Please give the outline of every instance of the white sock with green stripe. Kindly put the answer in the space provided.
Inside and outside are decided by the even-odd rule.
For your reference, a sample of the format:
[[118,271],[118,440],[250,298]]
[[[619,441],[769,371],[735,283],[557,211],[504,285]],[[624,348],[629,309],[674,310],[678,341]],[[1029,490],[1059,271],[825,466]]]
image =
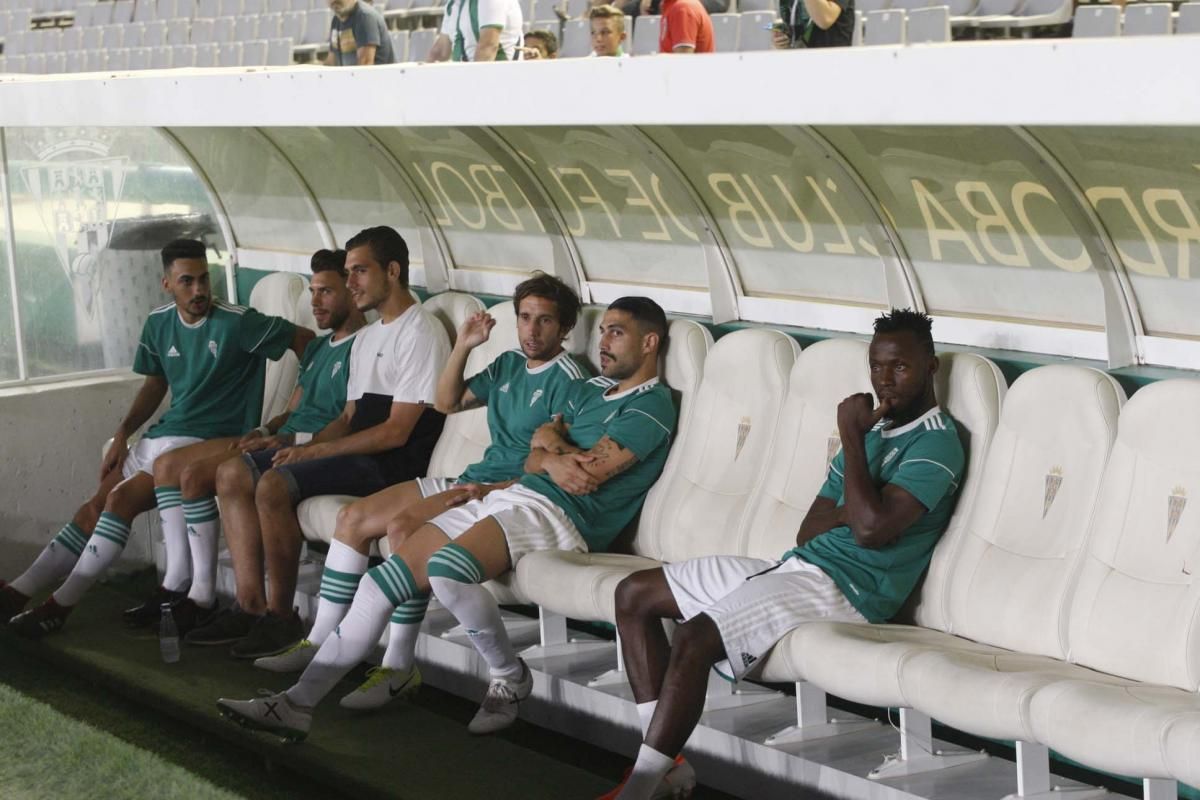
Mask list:
[[215,601],[215,586],[217,551],[220,527],[219,514],[216,498],[209,496],[183,501],[183,512],[185,520],[192,576],[188,597],[201,607],[210,608]]
[[523,669],[502,622],[498,605],[491,593],[479,585],[485,579],[482,565],[470,552],[461,546],[451,542],[434,553],[429,559],[427,567],[431,589],[438,599],[464,627],[472,642],[489,666],[492,677],[515,678],[522,674]]
[[360,582],[350,609],[343,620],[326,639],[296,685],[287,691],[289,701],[304,707],[314,707],[349,670],[366,658],[378,642],[394,609],[409,600],[422,595],[416,589],[415,581],[407,565],[397,556],[393,556],[365,574],[372,579]]
[[188,538],[181,493],[179,487],[156,486],[154,490],[158,507],[166,554],[166,569],[162,584],[164,588],[173,591],[184,591],[191,576],[191,562]]
[[360,553],[342,542],[335,539],[330,543],[322,575],[317,612],[312,629],[307,637],[314,645],[320,645],[343,619],[353,600],[360,581],[368,566],[368,556]]
[[54,601],[61,606],[74,606],[101,575],[119,556],[127,543],[130,533],[130,523],[105,510],[101,516],[79,559],[64,583],[53,595]]
[[16,591],[28,597],[63,580],[70,572],[85,547],[88,537],[75,523],[71,522],[64,526],[45,548],[29,568],[9,584]]
[[409,600],[397,607],[390,618],[388,643],[380,665],[386,668],[401,671],[409,671],[414,663],[416,645],[429,602],[429,596]]

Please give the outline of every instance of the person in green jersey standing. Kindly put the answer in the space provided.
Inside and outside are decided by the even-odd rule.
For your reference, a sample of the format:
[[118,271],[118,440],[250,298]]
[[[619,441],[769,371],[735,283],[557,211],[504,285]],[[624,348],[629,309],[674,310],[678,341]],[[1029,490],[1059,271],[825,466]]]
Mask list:
[[[517,286],[512,301],[516,311],[519,348],[504,352],[477,374],[465,380],[466,361],[473,350],[488,340],[495,322],[488,313],[476,313],[462,324],[449,359],[439,378],[436,397],[438,410],[450,414],[485,406],[491,442],[480,462],[471,465],[458,477],[427,476],[393,486],[347,506],[341,511],[325,563],[316,617],[310,634],[284,653],[255,661],[256,666],[279,672],[298,672],[306,667],[322,643],[342,619],[367,568],[370,543],[387,535],[393,552],[416,529],[446,509],[512,484],[522,475],[533,434],[542,425],[564,411],[571,384],[590,375],[589,370],[562,347],[574,328],[582,304],[574,291],[559,279],[539,272]],[[411,601],[392,615],[388,647],[380,669],[374,670],[369,680],[343,702],[361,710],[387,704],[403,685],[411,690],[419,683],[407,640],[417,634],[428,599]]]
[[[709,667],[727,658],[729,675],[740,679],[789,631],[813,619],[882,623],[897,613],[928,565],[934,546],[950,519],[965,458],[953,420],[938,407],[934,391],[935,357],[929,316],[908,310],[894,310],[876,319],[868,357],[872,384],[878,403],[874,408],[870,394],[854,394],[839,403],[837,418],[842,447],[830,464],[827,479],[800,525],[796,546],[776,561],[729,556],[700,558],[635,573],[619,583],[616,593],[617,624],[644,740],[631,773],[621,785],[602,797],[633,800],[689,791],[696,773],[679,754],[702,713]],[[669,645],[660,622],[664,618],[683,621]]]
[[523,17],[520,0],[448,0],[439,35],[431,47],[427,57],[428,61],[484,62],[509,61],[520,58],[523,29]]
[[573,382],[561,422],[548,423],[537,430],[520,482],[441,513],[406,538],[383,564],[367,571],[341,624],[327,637],[295,686],[278,695],[246,701],[220,699],[220,713],[248,727],[278,732],[295,740],[306,736],[313,709],[345,673],[366,656],[397,609],[414,609],[403,621],[414,628],[404,640],[410,662],[417,639],[415,635],[431,591],[459,619],[489,667],[492,679],[482,706],[468,727],[476,735],[500,730],[516,721],[518,703],[532,692],[532,672],[516,654],[502,622],[496,600],[480,583],[511,571],[525,554],[541,550],[603,551],[637,512],[665,463],[677,415],[668,389],[658,381],[658,358],[667,345],[667,321],[661,308],[646,297],[625,297],[609,305],[601,324],[601,377]]
[[214,621],[216,556],[220,527],[215,497],[217,467],[233,458],[244,469],[238,454],[306,442],[341,412],[345,405],[351,348],[357,331],[366,324],[363,314],[353,305],[346,284],[345,251],[322,250],[311,256],[312,277],[309,286],[312,312],[318,328],[332,333],[310,341],[300,361],[297,384],[285,411],[240,437],[224,437],[174,450],[154,462],[155,491],[167,553],[167,567],[162,584],[145,603],[125,611],[124,622],[132,628],[157,623],[162,602],[172,603],[174,617],[181,635]]
[[[0,612],[10,618],[9,626],[24,637],[38,638],[61,627],[85,592],[124,549],[134,517],[155,506],[153,469],[157,458],[169,451],[206,440],[241,434],[260,419],[263,388],[263,358],[278,359],[289,349],[300,356],[315,334],[278,317],[272,317],[212,298],[205,245],[197,240],[172,241],[162,250],[163,286],[174,301],[151,312],[143,328],[132,370],[146,377],[102,462],[99,489],[52,541],[26,573],[0,591]],[[34,593],[65,577],[65,582],[44,604],[14,617]],[[170,389],[170,408],[131,448],[128,440],[155,412]]]

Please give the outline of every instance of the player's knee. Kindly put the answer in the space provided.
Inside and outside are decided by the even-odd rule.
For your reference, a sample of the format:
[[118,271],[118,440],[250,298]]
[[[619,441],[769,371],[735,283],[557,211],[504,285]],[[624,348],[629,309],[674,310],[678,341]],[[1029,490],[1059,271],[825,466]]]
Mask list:
[[653,593],[648,576],[651,571],[640,571],[632,574],[621,580],[616,589],[615,596],[615,605],[617,613],[623,616],[636,616],[646,612],[652,605],[650,601]]
[[277,470],[270,470],[261,477],[255,491],[255,498],[257,506],[261,509],[266,508],[273,509],[291,506],[289,486],[286,479]]
[[117,485],[108,495],[104,504],[104,511],[117,516],[127,522],[131,522],[140,511],[137,492],[126,483]]
[[394,546],[402,543],[411,537],[425,521],[407,512],[401,512],[388,523],[387,532],[389,543]]
[[718,630],[710,618],[704,615],[699,615],[678,626],[672,639],[672,647],[684,663],[698,663],[711,664],[719,658],[722,652],[722,645]]
[[207,470],[195,463],[186,465],[179,473],[179,487],[184,498],[193,499],[209,496],[212,491],[211,481],[207,478]]
[[240,459],[232,459],[223,463],[218,467],[216,475],[216,486],[218,494],[228,496],[239,494],[249,494],[252,489],[249,470]]
[[167,452],[156,458],[153,465],[153,474],[156,486],[178,486],[182,471],[185,462],[174,452]]
[[96,498],[93,498],[79,508],[71,521],[83,531],[89,531],[93,530],[103,509],[104,503]]
[[339,508],[336,519],[335,530],[335,537],[340,541],[348,543],[355,543],[361,540],[361,530],[366,519],[366,515],[358,501]]

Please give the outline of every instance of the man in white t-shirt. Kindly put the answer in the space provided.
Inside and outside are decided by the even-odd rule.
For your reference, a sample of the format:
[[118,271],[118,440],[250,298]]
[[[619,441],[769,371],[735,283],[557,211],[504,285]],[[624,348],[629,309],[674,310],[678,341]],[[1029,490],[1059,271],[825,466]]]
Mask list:
[[[300,501],[318,495],[368,496],[391,485],[423,476],[446,418],[434,409],[437,380],[450,354],[449,338],[443,326],[415,301],[408,290],[409,248],[394,229],[384,226],[363,230],[346,243],[347,286],[359,311],[376,310],[381,319],[359,330],[351,357],[345,409],[307,444],[245,454],[249,469],[228,470],[225,481],[218,471],[218,493],[238,585],[238,598],[265,597],[267,609],[234,608],[228,628],[241,636],[230,651],[236,658],[256,658],[280,653],[303,637],[302,623],[293,608],[302,537],[295,510]],[[268,593],[263,588],[263,567],[271,577]]]
[[448,0],[440,32],[429,52],[427,61],[470,61],[483,62],[515,60],[519,58],[523,27],[523,17],[519,0]]

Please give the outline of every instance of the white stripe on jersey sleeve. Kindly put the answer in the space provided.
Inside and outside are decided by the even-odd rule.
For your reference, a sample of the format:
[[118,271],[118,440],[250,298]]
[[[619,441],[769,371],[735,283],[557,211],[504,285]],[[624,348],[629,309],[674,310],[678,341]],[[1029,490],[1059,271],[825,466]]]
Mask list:
[[671,430],[659,420],[641,409],[629,408],[622,413],[637,413],[647,417],[653,421],[669,435],[671,434]]

